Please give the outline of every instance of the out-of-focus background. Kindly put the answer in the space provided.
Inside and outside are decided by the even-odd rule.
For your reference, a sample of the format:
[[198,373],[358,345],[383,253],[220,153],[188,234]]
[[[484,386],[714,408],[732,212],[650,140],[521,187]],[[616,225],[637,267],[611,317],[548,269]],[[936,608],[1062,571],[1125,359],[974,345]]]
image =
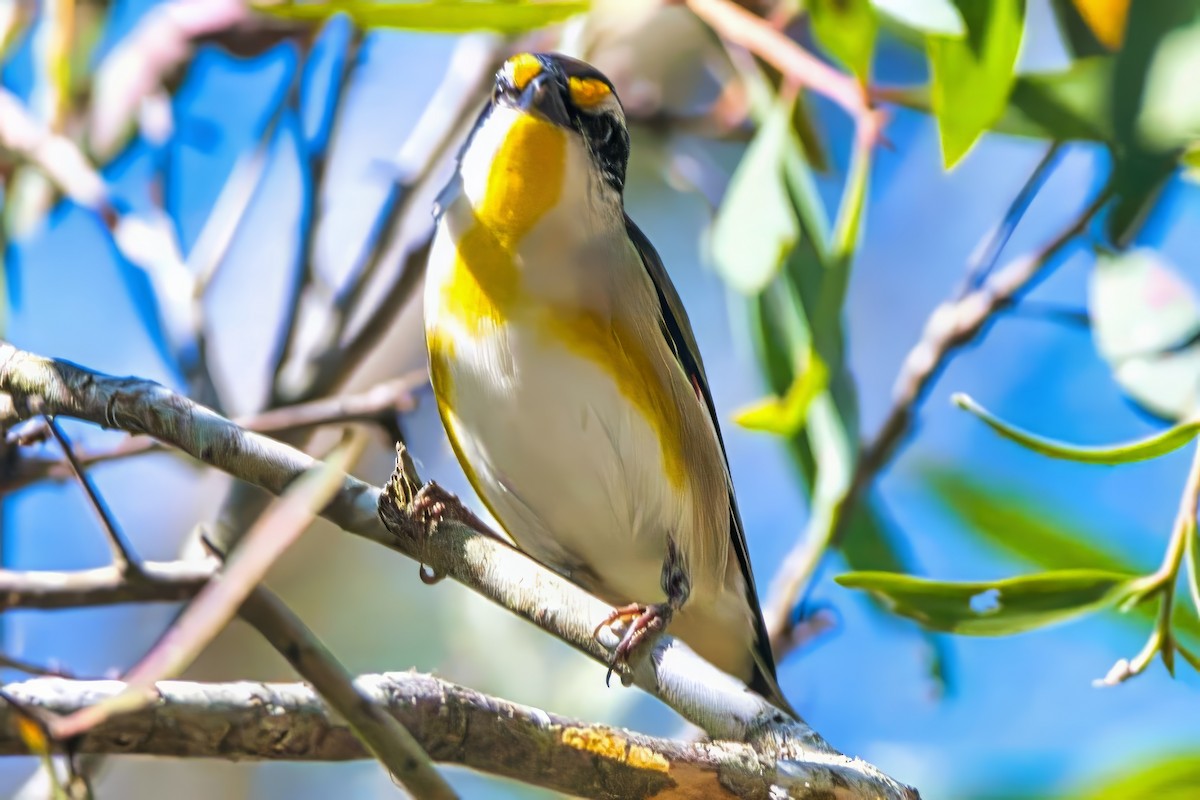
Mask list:
[[[1200,196],[1182,173],[1160,168],[1187,144],[1169,137],[1200,120],[1181,98],[1198,41],[1191,3],[1153,4],[1124,24],[1123,3],[978,0],[742,3],[753,16],[834,67],[845,81],[801,86],[801,107],[787,103],[796,85],[694,14],[713,5],[596,0],[586,12],[533,32],[432,33],[376,27],[368,10],[314,21],[259,14],[237,0],[0,1],[0,186],[3,190],[5,337],[22,348],[112,373],[151,377],[237,416],[330,393],[358,391],[424,367],[419,306],[388,295],[419,260],[432,202],[497,63],[518,48],[559,49],[589,58],[613,78],[634,122],[626,207],[660,252],[687,305],[712,383],[762,595],[806,530],[814,504],[791,456],[805,426],[780,423],[780,405],[756,406],[781,436],[735,424],[734,414],[787,387],[759,334],[764,287],[798,266],[811,221],[778,223],[778,188],[804,195],[779,164],[797,153],[830,220],[854,189],[855,119],[828,96],[830,86],[859,86],[850,73],[869,26],[872,87],[888,117],[873,151],[859,232],[835,267],[849,274],[840,324],[846,354],[833,379],[854,381],[861,432],[869,442],[892,407],[894,379],[937,305],[955,296],[989,231],[1019,218],[996,269],[1052,240],[1109,184],[1118,199],[1053,259],[1036,286],[950,361],[916,409],[916,428],[865,495],[887,535],[877,569],[898,558],[903,570],[945,581],[990,581],[1047,570],[1099,566],[1147,574],[1164,558],[1189,468],[1185,451],[1111,468],[1051,459],[1003,439],[949,401],[965,391],[1005,421],[1069,442],[1099,444],[1147,436],[1190,414],[1197,373],[1189,348],[1200,324],[1188,286],[1197,280]],[[938,798],[1190,796],[1200,790],[1198,677],[1181,656],[1173,679],[1159,659],[1121,685],[1094,687],[1118,659],[1134,657],[1156,625],[1152,610],[1104,611],[1002,637],[931,634],[833,579],[857,564],[831,548],[793,616],[800,625],[824,629],[783,658],[780,681],[798,711],[835,746]],[[269,581],[354,672],[417,669],[546,710],[670,736],[683,730],[676,715],[636,690],[604,687],[603,669],[452,582],[423,586],[411,561],[318,525],[274,567]],[[375,761],[331,765],[198,763],[109,758],[96,776],[97,797],[392,797],[398,791]],[[145,558],[170,559],[188,550],[195,525],[237,513],[228,479],[178,456],[158,454],[97,465],[91,472],[119,522]],[[114,674],[134,663],[174,616],[173,606],[5,614],[3,652],[87,676]],[[105,543],[76,483],[43,481],[3,494],[3,567],[71,570],[107,563]],[[240,624],[233,625],[185,676],[211,680],[292,680],[288,666]],[[400,425],[422,469],[479,507],[453,459],[428,393]],[[537,797],[546,793],[450,768],[450,778],[466,797]],[[393,443],[379,434],[353,472],[378,484],[390,471]],[[15,796],[38,766],[32,758],[0,761],[0,796]],[[1138,330],[1146,363],[1121,361],[1099,332]],[[81,450],[103,452],[121,437],[83,425],[65,426]],[[1197,630],[1181,571],[1176,626],[1185,645]],[[979,141],[951,107],[978,101]],[[1119,92],[1140,62],[1142,109]],[[355,358],[329,360],[329,341],[359,344]],[[786,144],[764,140],[783,106]],[[824,341],[807,351],[827,364],[838,347]],[[756,158],[726,192],[748,143]],[[1114,303],[1103,269],[1126,279]],[[1012,204],[1025,188],[1033,198],[1023,216]]]

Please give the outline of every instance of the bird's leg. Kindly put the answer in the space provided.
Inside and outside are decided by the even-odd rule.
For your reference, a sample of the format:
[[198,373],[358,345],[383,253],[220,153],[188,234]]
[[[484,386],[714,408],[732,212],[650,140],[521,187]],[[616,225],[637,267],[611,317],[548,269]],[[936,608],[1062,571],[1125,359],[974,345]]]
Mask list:
[[607,685],[615,667],[621,664],[628,664],[630,656],[635,648],[650,635],[659,633],[667,627],[673,615],[686,601],[690,592],[690,581],[672,539],[668,539],[668,549],[662,572],[662,587],[667,597],[666,602],[647,605],[635,603],[614,609],[595,629],[593,635],[597,636],[601,629],[619,621],[627,623],[625,631],[612,654],[606,680]]

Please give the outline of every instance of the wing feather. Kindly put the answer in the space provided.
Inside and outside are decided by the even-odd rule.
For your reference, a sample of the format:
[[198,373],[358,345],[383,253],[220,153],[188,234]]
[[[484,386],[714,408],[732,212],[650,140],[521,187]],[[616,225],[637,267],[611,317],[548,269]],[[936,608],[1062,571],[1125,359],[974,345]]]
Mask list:
[[750,687],[787,711],[792,710],[778,685],[774,660],[759,602],[749,556],[747,543],[734,492],[722,434],[698,347],[683,304],[654,247],[627,214],[625,220],[627,233],[639,252],[643,264],[655,287],[660,303],[663,333],[682,368],[706,405],[724,457],[726,478],[729,487],[730,509],[730,539],[737,557],[746,590],[746,601],[752,613],[755,628],[754,659],[755,668]]

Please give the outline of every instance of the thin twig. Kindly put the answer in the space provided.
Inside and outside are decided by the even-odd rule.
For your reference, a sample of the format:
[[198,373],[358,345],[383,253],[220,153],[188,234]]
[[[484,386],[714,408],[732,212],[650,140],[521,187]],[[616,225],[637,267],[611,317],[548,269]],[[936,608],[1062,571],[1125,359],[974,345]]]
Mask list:
[[141,576],[139,561],[131,544],[120,530],[116,521],[106,503],[74,454],[71,444],[54,417],[46,416],[48,428],[61,447],[65,458],[74,476],[81,486],[101,523],[111,550],[114,564],[122,574],[134,581]]
[[876,141],[879,126],[871,121],[875,114],[861,85],[851,76],[840,72],[813,55],[766,20],[742,8],[729,0],[686,0],[687,6],[725,40],[749,50],[782,72],[793,85],[808,88],[827,97],[843,108],[856,122],[870,132],[869,140]]
[[[396,416],[415,410],[417,402],[414,393],[429,380],[424,368],[409,373],[397,379],[386,381],[359,393],[332,397],[274,409],[234,419],[235,423],[248,430],[272,434],[298,432],[329,425],[358,424],[378,425],[390,431],[394,428]],[[9,472],[0,476],[0,494],[9,493],[44,479],[62,480],[73,476],[66,459],[40,458],[23,456]],[[106,450],[94,452],[74,452],[77,459],[83,467],[147,454],[172,451],[169,446],[148,437],[135,435]],[[25,431],[14,443],[23,445],[31,443],[29,433]]]
[[413,797],[445,800],[458,796],[436,769],[419,742],[399,720],[355,685],[353,677],[307,626],[275,594],[260,585],[242,605],[240,615],[266,639],[347,723],[372,753]]
[[1179,504],[1170,539],[1160,567],[1140,581],[1128,603],[1136,605],[1157,596],[1160,604],[1155,626],[1143,648],[1132,660],[1123,658],[1117,661],[1104,678],[1092,682],[1097,686],[1111,686],[1119,684],[1144,672],[1153,661],[1154,656],[1160,655],[1168,670],[1173,673],[1173,658],[1176,647],[1172,629],[1174,602],[1180,572],[1190,539],[1194,536],[1197,528],[1197,509],[1200,504],[1200,444],[1197,444]]
[[958,294],[959,299],[976,289],[986,280],[995,266],[1005,246],[1031,204],[1056,165],[1063,148],[1063,141],[1054,141],[1049,146],[997,225],[986,235],[969,258],[964,279]]
[[1107,189],[1101,191],[1072,221],[1042,247],[1007,264],[978,289],[959,299],[944,302],[929,316],[922,338],[906,356],[895,382],[891,406],[878,432],[864,445],[849,484],[840,498],[831,503],[828,534],[799,541],[785,559],[763,611],[773,643],[787,643],[794,610],[802,599],[828,546],[836,546],[845,531],[852,509],[877,475],[883,470],[914,425],[917,409],[932,383],[959,349],[979,336],[999,312],[1009,307],[1055,263],[1058,256],[1083,232],[1112,196]]

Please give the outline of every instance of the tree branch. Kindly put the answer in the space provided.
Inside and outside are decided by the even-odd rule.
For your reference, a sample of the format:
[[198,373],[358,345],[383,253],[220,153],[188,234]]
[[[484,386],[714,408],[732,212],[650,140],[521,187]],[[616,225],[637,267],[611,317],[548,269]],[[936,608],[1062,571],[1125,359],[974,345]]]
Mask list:
[[[774,777],[749,746],[741,743],[673,741],[575,720],[493,697],[429,676],[409,672],[358,676],[353,685],[377,708],[385,710],[415,735],[423,748],[438,762],[460,765],[580,797],[601,798],[770,797]],[[86,734],[79,743],[79,752],[246,760],[343,761],[370,757],[365,748],[307,684],[209,683],[166,681],[157,684],[160,699],[150,707],[112,720]],[[4,691],[24,706],[66,714],[111,698],[126,688],[121,681],[82,681],[42,678],[4,686]],[[849,759],[829,759],[827,777],[791,795],[795,798],[854,798],[853,785],[858,776]],[[28,752],[14,729],[15,710],[0,704],[0,755],[20,755]]]
[[[38,414],[62,414],[159,438],[232,475],[276,494],[316,463],[313,458],[280,442],[243,430],[225,418],[149,380],[110,377],[66,362],[39,357],[0,341],[0,393],[0,426]],[[615,636],[603,644],[593,636],[593,627],[611,611],[607,605],[493,537],[452,522],[441,523],[431,537],[423,525],[397,506],[390,533],[376,513],[380,490],[346,474],[338,492],[320,515],[347,530],[415,558],[495,601],[606,665]],[[841,756],[804,723],[790,718],[670,637],[663,637],[648,656],[621,675],[649,691],[716,738],[752,742],[760,757],[775,764],[774,780],[795,788],[799,796],[816,796],[801,787],[837,785],[844,797],[916,798],[916,794],[867,764]]]

